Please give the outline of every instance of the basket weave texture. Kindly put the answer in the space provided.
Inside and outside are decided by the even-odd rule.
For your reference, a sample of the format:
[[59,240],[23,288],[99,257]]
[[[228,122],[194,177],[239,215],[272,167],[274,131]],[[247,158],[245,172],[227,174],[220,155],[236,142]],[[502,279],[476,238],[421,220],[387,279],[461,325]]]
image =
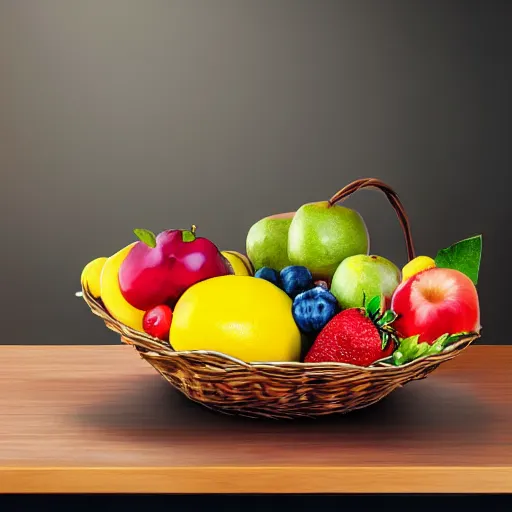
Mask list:
[[[248,363],[218,352],[206,351],[174,351],[170,344],[130,328],[113,318],[106,309],[100,299],[95,299],[86,287],[82,286],[83,297],[93,313],[101,318],[107,327],[120,335],[121,341],[134,347],[142,358],[146,361],[174,387],[192,400],[220,413],[256,418],[288,419],[306,417],[316,417],[336,413],[346,413],[369,406],[381,400],[396,389],[411,381],[423,379],[441,365],[457,356],[479,337],[480,333],[474,333],[459,339],[439,353],[420,358],[399,366],[382,360],[366,368],[344,363],[306,363],[300,362]],[[396,211],[404,232],[409,262],[415,256],[411,233],[407,217],[398,196],[389,186],[373,178],[356,180],[334,195],[329,201],[333,204],[362,188],[379,188],[386,196]]]
[[167,343],[127,327],[110,316],[100,301],[93,298],[87,289],[83,288],[83,295],[92,312],[103,320],[108,328],[119,334],[123,342],[133,346],[143,358],[173,386],[192,400],[218,412],[255,418],[260,417],[283,419],[321,416],[334,413],[345,413],[371,405],[379,401],[396,389],[410,381],[424,378],[441,364],[457,356],[479,336],[475,334],[461,339],[440,353],[415,360],[400,367],[380,361],[369,367],[360,367],[343,363],[247,363],[220,353],[205,351],[174,351]]

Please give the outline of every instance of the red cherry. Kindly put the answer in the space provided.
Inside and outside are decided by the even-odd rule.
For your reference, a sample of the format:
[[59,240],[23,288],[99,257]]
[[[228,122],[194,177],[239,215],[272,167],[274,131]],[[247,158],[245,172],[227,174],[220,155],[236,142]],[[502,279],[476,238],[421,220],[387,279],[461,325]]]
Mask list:
[[173,312],[170,307],[166,305],[159,305],[147,311],[143,317],[143,328],[146,333],[156,338],[163,340],[168,341]]

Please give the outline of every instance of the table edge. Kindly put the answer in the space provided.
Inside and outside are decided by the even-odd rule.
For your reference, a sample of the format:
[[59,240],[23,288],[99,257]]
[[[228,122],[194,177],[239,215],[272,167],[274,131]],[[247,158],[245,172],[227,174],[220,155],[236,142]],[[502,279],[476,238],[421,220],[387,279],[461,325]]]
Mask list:
[[444,466],[360,467],[356,466],[336,467],[216,467],[8,467],[0,467],[0,494],[51,493],[135,493],[200,494],[239,494],[252,493],[275,494],[372,493],[512,493],[512,466]]

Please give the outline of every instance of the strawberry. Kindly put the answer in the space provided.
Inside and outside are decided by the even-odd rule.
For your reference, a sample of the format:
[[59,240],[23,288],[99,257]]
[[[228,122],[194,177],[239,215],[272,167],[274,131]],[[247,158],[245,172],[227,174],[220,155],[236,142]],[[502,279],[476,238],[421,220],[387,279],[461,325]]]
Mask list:
[[305,362],[341,362],[366,367],[378,360],[391,356],[395,347],[396,337],[391,324],[396,318],[395,313],[389,310],[383,311],[382,306],[385,302],[382,297],[375,297],[364,308],[352,308],[344,310],[337,314],[329,321],[316,338],[305,358]]

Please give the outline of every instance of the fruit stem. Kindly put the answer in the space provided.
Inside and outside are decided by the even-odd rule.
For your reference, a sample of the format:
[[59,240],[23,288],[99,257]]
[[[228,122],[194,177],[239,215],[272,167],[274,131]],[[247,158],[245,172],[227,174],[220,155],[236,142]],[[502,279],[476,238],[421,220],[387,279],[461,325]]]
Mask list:
[[193,235],[194,234],[195,236],[196,226],[197,225],[192,225],[191,227],[191,231]]
[[357,191],[363,188],[375,188],[381,190],[385,195],[395,210],[400,222],[403,231],[407,249],[408,259],[410,261],[415,258],[415,252],[411,230],[406,212],[396,192],[388,185],[380,180],[373,178],[365,178],[356,180],[346,186],[333,195],[328,201],[329,207],[333,205]]

